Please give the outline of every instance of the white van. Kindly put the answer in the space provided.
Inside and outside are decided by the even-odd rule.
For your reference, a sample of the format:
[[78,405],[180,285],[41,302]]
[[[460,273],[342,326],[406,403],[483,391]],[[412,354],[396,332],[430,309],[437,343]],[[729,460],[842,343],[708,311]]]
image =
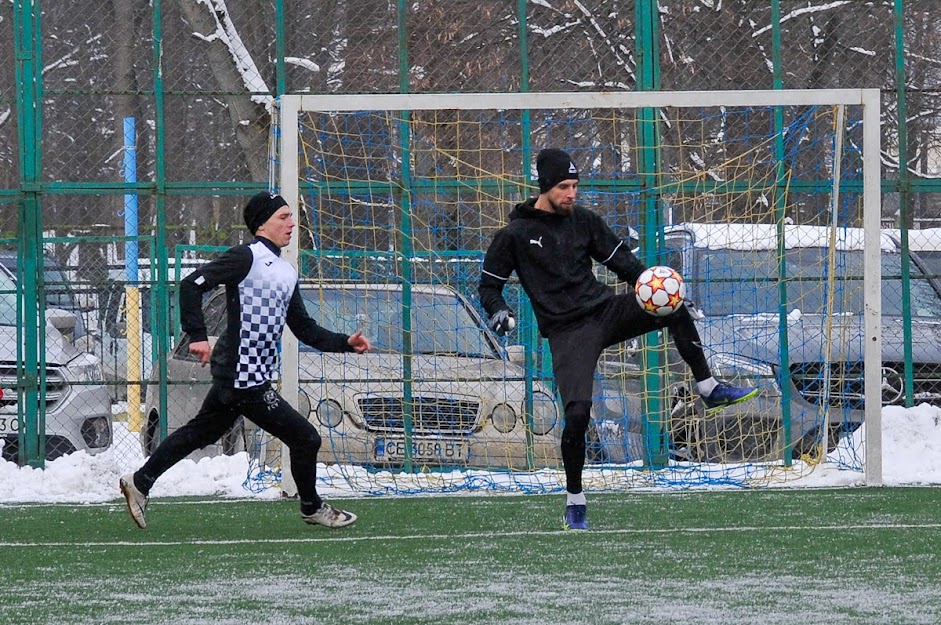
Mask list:
[[[40,424],[45,430],[45,459],[50,460],[78,451],[94,454],[104,451],[112,445],[112,418],[110,397],[103,383],[99,361],[95,355],[78,350],[64,335],[74,333],[76,318],[73,311],[57,308],[46,308],[46,325],[38,330],[44,334],[44,350],[40,355],[45,372],[44,405],[40,407],[41,417]],[[16,284],[12,276],[0,264],[0,459],[14,463],[19,462],[19,433],[21,412],[25,409],[17,404],[22,398],[16,387],[28,384],[21,379],[20,333],[17,326],[18,298]],[[32,371],[34,384],[37,372]]]
[[[78,346],[80,350],[86,350],[90,339],[86,338],[86,315],[93,310],[93,306],[82,305],[71,285],[65,271],[56,260],[50,257],[42,258],[44,268],[43,273],[45,285],[45,303],[46,309],[61,309],[70,312],[74,317],[74,322],[71,329],[65,335],[72,343]],[[17,280],[17,267],[19,263],[18,251],[0,251],[0,267],[4,268],[13,280]]]

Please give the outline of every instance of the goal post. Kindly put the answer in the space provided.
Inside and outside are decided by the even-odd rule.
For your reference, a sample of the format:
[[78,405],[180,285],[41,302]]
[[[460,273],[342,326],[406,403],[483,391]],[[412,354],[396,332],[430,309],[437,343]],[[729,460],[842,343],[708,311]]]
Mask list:
[[[272,182],[294,210],[301,232],[283,252],[300,270],[309,307],[326,327],[347,333],[363,328],[377,344],[377,354],[347,358],[305,352],[288,331],[282,345],[282,394],[318,427],[325,441],[320,456],[330,480],[360,492],[435,492],[475,488],[551,491],[565,483],[557,450],[562,419],[547,427],[543,394],[553,392],[551,361],[524,295],[514,281],[506,287],[522,322],[509,342],[498,341],[483,328],[475,289],[484,250],[514,204],[535,193],[533,158],[541,147],[565,148],[581,167],[580,201],[598,213],[649,264],[681,264],[704,336],[723,340],[704,346],[716,377],[759,381],[762,399],[753,406],[709,416],[696,403],[689,374],[660,333],[607,350],[600,361],[585,477],[589,488],[616,489],[640,485],[767,484],[806,475],[825,458],[858,472],[865,484],[881,485],[882,254],[887,245],[880,223],[880,102],[878,89],[768,91],[289,95],[278,98],[271,167]],[[472,323],[477,360],[449,343],[464,340]],[[811,355],[810,326],[821,328],[823,356]],[[282,455],[282,491],[294,493],[284,449]],[[774,357],[756,357],[757,346],[778,345]],[[819,293],[808,286],[821,278],[829,284]],[[719,284],[729,291],[729,301],[718,302]],[[624,290],[599,266],[598,276]],[[813,250],[800,261],[791,255],[804,248]],[[792,265],[814,256],[814,266]]]

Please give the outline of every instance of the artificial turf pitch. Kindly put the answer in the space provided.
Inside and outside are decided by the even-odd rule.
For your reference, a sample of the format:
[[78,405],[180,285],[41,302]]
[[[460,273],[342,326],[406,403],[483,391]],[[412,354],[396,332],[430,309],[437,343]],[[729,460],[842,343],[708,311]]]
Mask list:
[[0,505],[0,624],[207,623],[458,624],[715,624],[938,625],[941,621],[941,488],[911,488],[657,492],[589,494],[590,532],[561,531],[562,495],[407,497],[332,501],[359,514],[357,525],[337,531],[303,525],[293,501],[153,499],[148,512],[148,529],[139,531],[132,523],[121,500],[102,505]]

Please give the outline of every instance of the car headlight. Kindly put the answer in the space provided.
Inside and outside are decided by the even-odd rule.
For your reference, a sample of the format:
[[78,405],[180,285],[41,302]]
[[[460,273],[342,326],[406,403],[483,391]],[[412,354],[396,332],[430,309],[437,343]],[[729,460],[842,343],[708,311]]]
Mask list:
[[297,409],[300,414],[305,415],[305,418],[309,418],[312,408],[309,396],[300,387],[298,390],[298,404]]
[[499,432],[506,434],[513,430],[516,424],[517,416],[512,407],[504,403],[495,406],[490,416],[494,426]]
[[537,435],[544,435],[550,432],[555,426],[558,420],[558,407],[554,398],[550,395],[540,391],[536,391],[533,396],[532,432]]
[[736,354],[726,353],[715,353],[710,359],[710,366],[715,377],[725,380],[738,379],[745,379],[754,385],[766,391],[781,394],[773,367],[770,363]]
[[112,442],[112,434],[108,417],[95,417],[97,418],[86,419],[82,424],[80,430],[82,436],[86,444],[90,448],[104,448],[110,446]]
[[325,426],[332,428],[336,427],[341,423],[343,415],[343,410],[339,403],[331,399],[320,400],[315,412],[320,423]]
[[68,364],[66,368],[67,372],[67,379],[72,382],[87,383],[96,383],[104,381],[103,371],[99,359],[92,354],[86,353],[81,355]]

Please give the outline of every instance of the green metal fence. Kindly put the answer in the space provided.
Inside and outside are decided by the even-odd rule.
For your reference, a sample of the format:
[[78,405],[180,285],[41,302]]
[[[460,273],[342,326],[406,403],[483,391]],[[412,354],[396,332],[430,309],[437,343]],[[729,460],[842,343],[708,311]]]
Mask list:
[[[134,289],[150,288],[150,359],[159,377],[175,338],[171,310],[173,267],[198,254],[194,246],[229,246],[245,239],[240,210],[246,196],[266,186],[272,97],[289,93],[397,93],[878,87],[883,91],[883,220],[901,228],[903,245],[917,244],[920,228],[941,225],[941,136],[938,62],[941,45],[934,0],[841,1],[815,4],[800,0],[614,0],[527,2],[523,0],[396,0],[243,0],[236,3],[147,0],[60,2],[14,0],[0,5],[0,244],[18,254],[14,270],[19,302],[18,405],[17,461],[41,467],[44,461],[42,423],[48,426],[49,358],[42,321],[54,290],[70,289],[87,334],[100,340],[75,344],[101,352],[101,337],[122,330],[108,306],[117,290],[127,299]],[[643,173],[657,171],[657,137],[652,133],[640,136]],[[109,377],[112,398],[119,399],[143,383],[116,369]],[[139,258],[153,259],[149,274],[129,279],[126,249],[137,248]],[[130,170],[124,157],[132,146],[138,157]],[[133,118],[136,131],[128,138],[124,125]],[[54,279],[48,261],[62,272]]]

